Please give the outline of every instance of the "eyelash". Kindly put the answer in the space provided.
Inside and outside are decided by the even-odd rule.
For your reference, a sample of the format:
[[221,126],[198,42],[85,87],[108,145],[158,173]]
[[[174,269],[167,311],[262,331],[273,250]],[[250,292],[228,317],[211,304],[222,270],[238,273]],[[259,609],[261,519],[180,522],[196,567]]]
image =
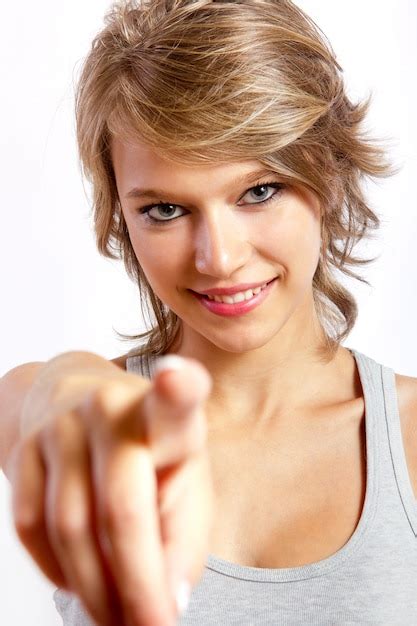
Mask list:
[[[143,216],[145,220],[157,226],[162,226],[167,223],[170,223],[183,216],[178,216],[171,219],[160,220],[149,215],[150,210],[154,208],[166,206],[178,206],[174,204],[160,202],[162,203],[145,206],[137,210]],[[280,183],[273,181],[269,182],[264,182],[258,183],[245,191],[244,195],[253,190],[263,187],[272,187],[278,190],[271,196],[265,200],[253,203],[254,205],[265,204],[275,199],[286,186],[284,183]]]

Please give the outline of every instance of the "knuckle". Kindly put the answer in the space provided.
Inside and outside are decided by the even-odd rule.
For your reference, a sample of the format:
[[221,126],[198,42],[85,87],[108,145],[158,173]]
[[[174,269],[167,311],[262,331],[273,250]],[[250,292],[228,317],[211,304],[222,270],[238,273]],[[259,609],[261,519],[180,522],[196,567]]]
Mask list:
[[108,385],[104,385],[97,388],[90,392],[89,399],[89,405],[94,412],[102,413],[106,413],[108,410],[108,404],[109,394]]
[[62,449],[65,443],[68,439],[70,428],[71,415],[66,413],[55,416],[46,423],[40,434],[42,444],[46,450],[50,450],[52,447]]
[[56,516],[53,526],[54,526],[54,534],[60,544],[65,546],[73,543],[88,534],[88,520],[86,520],[84,516],[71,512],[66,511],[65,513],[61,513]]
[[75,409],[77,413],[88,425],[96,430],[106,430],[112,423],[114,415],[113,415],[111,399],[112,389],[108,384],[106,384],[89,391],[80,405]]
[[126,379],[112,379],[90,390],[75,410],[80,418],[84,423],[88,431],[97,433],[105,438],[119,432],[121,427],[123,431],[123,420],[130,414],[131,416],[133,407],[138,407],[145,391],[144,386],[140,384],[140,378],[136,377],[139,383],[130,379],[126,375]]
[[168,623],[167,620],[166,609],[164,610],[163,606],[155,605],[151,605],[143,601],[135,588],[129,587],[127,584],[121,591],[121,596],[124,615],[128,616],[128,623],[132,626],[141,626],[144,624],[152,624],[152,626],[164,626]]
[[43,516],[40,516],[38,512],[30,506],[21,504],[15,507],[13,518],[13,522],[17,533],[20,538],[27,538],[37,533],[43,524]]
[[102,523],[108,533],[113,534],[124,531],[129,528],[137,526],[139,517],[139,512],[138,507],[133,504],[135,502],[113,498],[108,498],[104,504],[101,517]]
[[57,462],[59,466],[63,466],[80,455],[85,446],[86,440],[86,434],[84,426],[77,419],[73,411],[56,416],[48,421],[48,422],[39,434],[39,446],[45,456],[45,460]]

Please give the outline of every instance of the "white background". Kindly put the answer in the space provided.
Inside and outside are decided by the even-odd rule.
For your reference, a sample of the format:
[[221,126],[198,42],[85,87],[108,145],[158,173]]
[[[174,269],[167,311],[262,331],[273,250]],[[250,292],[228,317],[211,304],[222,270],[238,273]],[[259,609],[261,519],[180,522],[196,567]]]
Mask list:
[[[81,61],[88,50],[92,37],[102,27],[102,16],[110,4],[104,0],[43,2],[4,3],[2,10],[2,34],[0,48],[2,85],[1,112],[1,225],[0,272],[2,297],[0,375],[20,363],[36,360],[46,360],[63,351],[79,349],[96,352],[110,359],[132,347],[119,341],[113,329],[128,333],[139,332],[143,328],[136,289],[124,273],[123,265],[100,257],[95,249],[87,190],[83,186],[76,154],[73,111],[73,87]],[[373,90],[374,100],[368,126],[377,136],[393,138],[389,154],[404,167],[396,177],[370,185],[369,196],[373,206],[383,218],[383,226],[376,240],[359,251],[369,256],[381,255],[363,274],[371,283],[371,288],[352,280],[346,283],[358,300],[360,314],[356,327],[345,343],[404,374],[417,377],[417,320],[416,269],[417,205],[415,185],[417,158],[417,131],[416,114],[417,4],[412,0],[378,1],[299,0],[297,4],[313,17],[331,41],[344,72],[351,97],[358,98]],[[53,586],[40,573],[16,539],[9,512],[10,487],[2,473],[0,476],[0,622],[8,626],[48,626],[61,623],[52,601]]]

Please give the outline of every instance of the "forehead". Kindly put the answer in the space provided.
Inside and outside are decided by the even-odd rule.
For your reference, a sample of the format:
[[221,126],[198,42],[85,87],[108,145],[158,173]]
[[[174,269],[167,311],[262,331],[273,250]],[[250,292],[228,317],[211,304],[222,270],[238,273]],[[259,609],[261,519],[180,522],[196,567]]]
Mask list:
[[192,177],[212,178],[234,176],[249,173],[261,166],[260,162],[256,160],[234,161],[226,161],[222,163],[187,165],[174,160],[169,154],[164,155],[155,150],[144,143],[113,137],[111,143],[111,152],[113,165],[117,180],[125,185],[130,183],[134,184],[144,180],[148,182],[156,179],[161,180],[161,175],[166,180]]
[[[118,192],[120,198],[127,198],[132,191],[136,196],[138,189],[150,188],[169,193],[174,196],[183,197],[185,191],[201,198],[202,192],[209,193],[211,197],[221,197],[225,194],[235,192],[239,185],[248,184],[254,184],[258,177],[277,173],[258,160],[231,161],[223,163],[187,165],[174,160],[168,155],[162,154],[147,145],[136,140],[130,140],[113,137],[111,143],[111,154]],[[303,185],[294,182],[288,188],[287,197],[291,196],[313,207],[316,211],[320,211],[320,203],[317,195]]]

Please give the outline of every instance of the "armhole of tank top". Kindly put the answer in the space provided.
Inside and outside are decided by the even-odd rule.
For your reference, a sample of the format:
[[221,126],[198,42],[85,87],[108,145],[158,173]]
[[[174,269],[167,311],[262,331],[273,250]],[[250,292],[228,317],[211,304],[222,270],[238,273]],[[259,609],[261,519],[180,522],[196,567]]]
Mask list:
[[395,376],[395,372],[392,368],[382,365],[382,375],[383,389],[385,401],[385,414],[390,452],[396,481],[405,512],[415,536],[417,537],[417,501],[415,497],[410,476],[406,458],[405,449],[401,426]]

